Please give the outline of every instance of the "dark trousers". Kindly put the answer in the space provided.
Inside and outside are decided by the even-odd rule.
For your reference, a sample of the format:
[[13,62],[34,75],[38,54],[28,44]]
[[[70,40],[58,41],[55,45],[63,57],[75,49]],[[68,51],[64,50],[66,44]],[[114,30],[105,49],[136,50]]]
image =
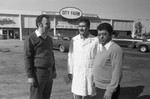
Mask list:
[[51,71],[47,69],[37,69],[35,70],[35,74],[36,84],[37,82],[36,86],[30,86],[30,99],[50,99],[51,92],[52,88],[53,81]]
[[[97,95],[92,98],[93,99],[103,99],[105,91],[107,91],[105,89],[101,89],[96,87],[96,89]],[[120,90],[120,86],[118,86],[116,90],[113,94],[111,98],[112,99],[119,99]]]
[[92,99],[92,96],[83,96],[75,95],[74,93],[73,99]]

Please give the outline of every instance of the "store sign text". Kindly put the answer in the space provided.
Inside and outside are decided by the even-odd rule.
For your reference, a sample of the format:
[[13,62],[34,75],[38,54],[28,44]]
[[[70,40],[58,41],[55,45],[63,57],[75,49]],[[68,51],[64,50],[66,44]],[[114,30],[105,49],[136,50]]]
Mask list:
[[63,24],[59,24],[58,23],[57,28],[63,28],[74,29],[78,29],[78,25],[69,25]]
[[72,7],[66,7],[62,9],[61,8],[60,12],[59,12],[62,17],[69,19],[76,19],[81,17],[82,15],[82,11],[80,9]]
[[14,24],[14,21],[9,18],[2,18],[4,19],[0,19],[0,23],[1,25],[8,24]]

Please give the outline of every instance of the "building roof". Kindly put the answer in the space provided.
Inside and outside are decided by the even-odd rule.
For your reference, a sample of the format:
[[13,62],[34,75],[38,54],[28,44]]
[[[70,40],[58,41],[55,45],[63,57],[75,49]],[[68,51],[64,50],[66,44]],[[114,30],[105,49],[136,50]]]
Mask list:
[[33,11],[19,10],[12,10],[0,9],[0,14],[13,14],[14,15],[15,14],[20,15],[18,14],[27,15],[37,15],[41,14],[41,11]]
[[[6,14],[19,15],[19,14],[22,15],[35,15],[46,14],[54,16],[60,16],[60,13],[59,12],[51,11],[34,11],[20,10],[14,10],[0,9],[0,14]],[[100,19],[105,20],[112,20],[116,21],[114,20],[119,21],[125,21],[134,22],[134,20],[122,19],[108,18],[103,18],[101,16]],[[97,14],[93,14],[83,13],[82,17],[83,15],[83,17],[92,18],[99,18],[99,16]]]

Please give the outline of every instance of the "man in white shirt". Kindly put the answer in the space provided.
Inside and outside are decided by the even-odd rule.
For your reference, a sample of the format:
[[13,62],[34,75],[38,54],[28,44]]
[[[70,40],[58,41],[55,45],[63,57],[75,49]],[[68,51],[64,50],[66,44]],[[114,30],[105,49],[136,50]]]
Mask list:
[[79,22],[79,34],[76,36],[72,38],[70,45],[68,56],[68,75],[69,79],[72,79],[72,93],[74,94],[74,98],[77,99],[91,99],[91,96],[93,96],[97,93],[95,93],[95,89],[93,81],[93,77],[92,73],[93,63],[97,52],[98,44],[98,39],[89,33],[90,23],[88,19],[81,19]]

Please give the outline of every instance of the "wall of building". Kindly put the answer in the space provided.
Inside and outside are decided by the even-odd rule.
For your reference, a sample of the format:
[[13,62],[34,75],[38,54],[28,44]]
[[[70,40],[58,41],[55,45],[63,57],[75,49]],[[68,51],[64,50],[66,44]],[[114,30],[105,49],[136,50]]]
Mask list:
[[[26,36],[30,33],[34,31],[35,31],[36,27],[36,17],[40,14],[46,14],[50,16],[51,25],[52,31],[51,31],[54,35],[59,34],[64,35],[68,35],[70,36],[78,34],[78,23],[79,19],[66,19],[60,16],[58,12],[55,12],[51,13],[50,11],[46,12],[45,11],[37,12],[22,12],[15,13],[14,11],[14,15],[11,11],[10,15],[6,10],[7,13],[0,13],[0,31],[2,32],[0,35],[7,34],[7,38],[5,39],[9,39],[11,35],[13,32],[13,36],[15,36],[10,38],[18,38],[22,39],[22,36]],[[98,25],[101,23],[107,22],[111,24],[113,27],[115,31],[127,32],[134,32],[133,26],[134,22],[133,20],[123,20],[111,19],[99,18],[97,15],[93,14],[83,14],[83,16],[81,16],[89,19],[91,23],[90,32],[94,35],[96,35],[97,31],[96,30]],[[16,35],[19,37],[15,37]]]

